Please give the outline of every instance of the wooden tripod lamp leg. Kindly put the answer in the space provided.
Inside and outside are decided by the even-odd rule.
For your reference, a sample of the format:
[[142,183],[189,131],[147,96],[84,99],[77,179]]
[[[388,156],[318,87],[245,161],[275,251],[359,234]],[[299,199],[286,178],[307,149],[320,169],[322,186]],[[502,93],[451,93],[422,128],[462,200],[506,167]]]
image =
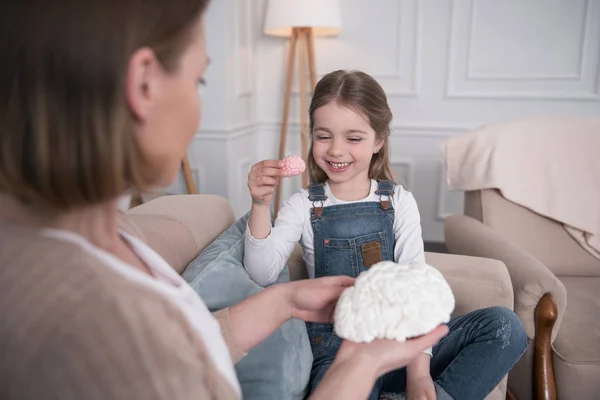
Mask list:
[[313,93],[316,86],[316,64],[314,50],[314,34],[312,28],[308,28],[308,56],[310,76],[311,88],[311,93]]
[[[316,64],[314,50],[314,33],[312,28],[306,28],[307,50],[308,61],[310,82],[310,91],[312,95],[316,86],[317,81],[316,70]],[[303,175],[303,186],[306,188],[308,184],[308,171],[305,171]],[[313,133],[309,132],[308,127],[303,133],[308,137]],[[308,157],[308,150],[303,152],[302,157]],[[309,110],[304,109],[304,114]]]
[[[307,155],[307,132],[308,128],[307,119],[307,78],[306,74],[307,64],[308,40],[308,30],[311,28],[303,28],[299,34],[299,76],[300,98],[300,120],[301,154],[304,159]],[[302,175],[302,187],[307,189],[308,183],[308,172],[304,171]]]
[[185,155],[181,162],[185,181],[187,190],[189,194],[196,194],[198,193],[189,162],[187,155]]
[[[287,133],[287,129],[291,96],[294,68],[296,45],[298,34],[298,28],[293,28],[292,34],[290,39],[290,43],[288,59],[286,83],[284,99],[282,122],[280,134],[279,152],[278,155],[280,160],[285,157]],[[281,198],[281,184],[278,184],[276,188],[274,210],[274,215],[277,216],[278,211]]]

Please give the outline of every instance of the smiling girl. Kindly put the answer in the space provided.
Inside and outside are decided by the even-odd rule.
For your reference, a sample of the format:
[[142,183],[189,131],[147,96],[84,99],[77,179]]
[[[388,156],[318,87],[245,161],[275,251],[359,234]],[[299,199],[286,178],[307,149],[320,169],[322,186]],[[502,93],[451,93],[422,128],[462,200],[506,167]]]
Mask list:
[[[301,244],[309,278],[340,275],[355,277],[379,261],[394,261],[399,264],[426,263],[418,207],[412,194],[394,181],[391,170],[388,143],[392,115],[384,90],[372,77],[362,72],[338,70],[324,76],[317,85],[309,108],[311,141],[308,159],[308,168],[311,184],[294,195],[283,205],[272,228],[270,216],[270,204],[273,192],[280,178],[287,176],[280,160],[266,160],[255,164],[250,171],[248,183],[253,202],[245,240],[244,264],[249,274],[259,285],[268,285],[277,279],[297,243]],[[407,367],[390,373],[377,380],[369,399],[377,400],[381,392],[406,392],[409,399],[482,399],[501,381],[526,348],[525,333],[519,320],[513,312],[505,308],[494,307],[477,311],[454,319],[449,323],[450,333],[435,347],[417,356]],[[310,388],[314,390],[327,372],[343,340],[334,334],[332,324],[306,323],[314,357]],[[499,332],[508,332],[512,340],[502,341]]]

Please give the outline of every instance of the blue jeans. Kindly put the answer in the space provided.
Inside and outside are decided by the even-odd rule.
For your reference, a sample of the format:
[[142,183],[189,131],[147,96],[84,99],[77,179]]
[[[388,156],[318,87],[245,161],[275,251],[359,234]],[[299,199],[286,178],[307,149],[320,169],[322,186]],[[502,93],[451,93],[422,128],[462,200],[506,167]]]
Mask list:
[[[521,322],[514,312],[504,307],[491,307],[474,311],[451,320],[448,325],[449,333],[434,347],[430,367],[431,375],[437,387],[443,389],[445,395],[458,400],[482,400],[491,392],[508,373],[527,349],[527,337]],[[314,390],[325,374],[342,341],[333,333],[327,334],[325,324],[307,325],[313,349],[314,358],[310,384],[310,393]],[[380,391],[402,393],[406,391],[406,370],[403,368],[387,374],[378,379],[368,400],[378,400]],[[438,399],[444,398],[438,394]]]

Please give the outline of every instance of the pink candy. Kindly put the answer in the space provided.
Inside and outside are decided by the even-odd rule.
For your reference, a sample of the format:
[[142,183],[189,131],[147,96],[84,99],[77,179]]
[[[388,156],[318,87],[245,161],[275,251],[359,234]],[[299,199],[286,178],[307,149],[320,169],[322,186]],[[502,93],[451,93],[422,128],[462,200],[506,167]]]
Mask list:
[[282,168],[284,175],[289,177],[301,174],[305,171],[306,165],[303,159],[299,156],[291,155],[282,160],[284,164]]

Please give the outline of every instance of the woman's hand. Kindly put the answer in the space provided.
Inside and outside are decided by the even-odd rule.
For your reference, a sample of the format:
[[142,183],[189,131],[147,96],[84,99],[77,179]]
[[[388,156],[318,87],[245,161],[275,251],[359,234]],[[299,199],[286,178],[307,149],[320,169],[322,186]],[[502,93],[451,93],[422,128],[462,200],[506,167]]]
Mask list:
[[434,384],[430,372],[430,354],[422,353],[416,356],[412,362],[406,367],[406,377],[407,381],[406,388],[406,400],[436,400],[436,393]]
[[318,322],[331,322],[336,303],[340,295],[345,288],[353,285],[355,279],[345,276],[336,276],[314,279],[297,281],[273,285],[262,291],[229,308],[229,329],[239,350],[244,353],[248,352],[291,318],[298,318],[305,321]]
[[332,322],[335,308],[337,301],[343,290],[354,284],[354,278],[346,276],[331,276],[321,278],[301,280],[289,283],[288,296],[290,307],[290,315],[295,318],[310,322]]
[[253,204],[260,205],[270,205],[274,191],[277,185],[282,172],[283,162],[278,160],[264,160],[253,165],[248,175],[248,185]]
[[432,379],[429,373],[421,375],[423,376],[409,378],[407,381],[406,400],[436,400],[436,393],[434,384]]
[[376,367],[376,372],[378,377],[388,372],[401,368],[406,367],[414,358],[423,353],[424,350],[434,346],[443,337],[448,333],[448,328],[444,325],[440,325],[428,334],[402,342],[391,340],[378,340],[368,343],[356,343],[345,340],[341,346],[334,363],[342,363],[353,357],[358,357]]

